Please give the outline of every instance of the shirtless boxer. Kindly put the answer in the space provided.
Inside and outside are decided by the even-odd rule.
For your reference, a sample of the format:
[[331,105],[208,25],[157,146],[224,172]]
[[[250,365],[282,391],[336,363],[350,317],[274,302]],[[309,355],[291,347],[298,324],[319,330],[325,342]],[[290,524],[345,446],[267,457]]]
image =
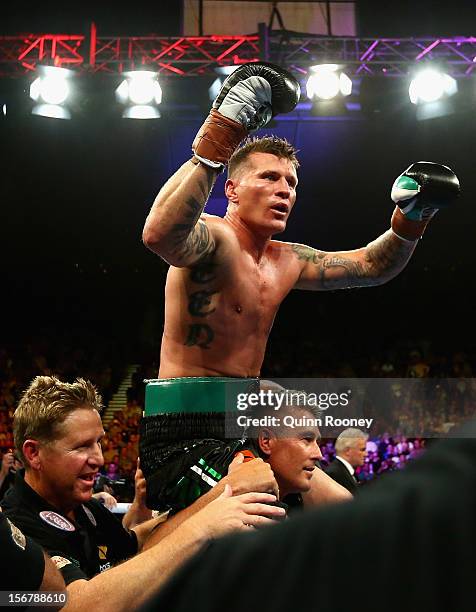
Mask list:
[[[267,65],[251,64],[237,69],[225,82],[211,112],[192,144],[194,155],[162,187],[146,220],[143,235],[144,244],[170,264],[166,285],[165,304],[165,324],[162,342],[159,378],[194,377],[259,377],[269,334],[280,303],[292,289],[322,290],[380,285],[395,277],[407,264],[427,224],[439,208],[446,206],[459,194],[459,183],[453,172],[445,166],[426,162],[413,163],[394,183],[391,196],[396,205],[389,230],[363,248],[340,252],[323,252],[307,246],[274,240],[273,236],[284,231],[296,199],[298,162],[291,144],[274,136],[249,141],[238,149],[239,142],[254,128],[261,127],[275,114],[275,99],[294,99],[299,86],[287,72]],[[227,165],[228,177],[225,185],[228,207],[224,219],[202,212],[218,174]]]
[[[144,244],[171,265],[167,277],[165,301],[165,325],[162,343],[159,377],[210,376],[246,377],[259,376],[269,334],[280,303],[292,289],[321,290],[379,285],[395,277],[405,266],[414,250],[426,224],[436,211],[457,193],[457,179],[447,167],[422,162],[412,165],[396,183],[391,197],[397,204],[389,230],[365,247],[351,251],[325,253],[303,245],[272,240],[273,236],[283,232],[296,199],[298,163],[292,145],[274,137],[248,142],[245,147],[234,152],[242,136],[240,131],[234,144],[229,147],[230,157],[225,192],[229,202],[225,218],[202,213],[216,177],[228,160],[208,146],[207,154],[216,167],[211,167],[203,157],[187,161],[167,182],[160,191],[146,220],[143,235]],[[420,187],[420,193],[406,207],[407,197]],[[257,100],[247,100],[245,104],[258,106],[260,102],[256,93]],[[214,126],[214,138],[220,137],[220,126]],[[192,148],[200,155],[202,142]],[[405,183],[405,194],[397,184]]]

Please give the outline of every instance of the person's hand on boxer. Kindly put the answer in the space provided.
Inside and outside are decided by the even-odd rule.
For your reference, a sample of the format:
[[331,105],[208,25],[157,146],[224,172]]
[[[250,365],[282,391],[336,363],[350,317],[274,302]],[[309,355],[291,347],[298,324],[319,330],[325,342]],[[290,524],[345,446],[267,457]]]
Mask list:
[[142,508],[146,508],[146,481],[142,471],[140,467],[140,460],[138,457],[136,470],[134,478],[135,484],[135,494],[133,503],[135,503],[138,507]]
[[140,460],[138,457],[137,462],[137,466],[134,479],[135,481],[135,492],[134,499],[128,512],[124,515],[122,523],[125,528],[130,529],[152,518],[152,511],[146,505],[146,480],[140,467]]
[[94,498],[101,502],[108,510],[112,511],[117,505],[117,501],[115,497],[106,491],[102,491],[97,493],[93,494],[93,498]]
[[192,146],[195,159],[210,167],[222,170],[238,145],[248,133],[266,125],[275,114],[290,112],[297,104],[300,94],[299,82],[286,69],[267,63],[250,63],[239,67],[225,80],[209,114],[194,140]]
[[181,528],[192,529],[206,539],[213,539],[221,536],[228,532],[238,530],[246,530],[268,526],[282,520],[286,515],[285,508],[271,505],[277,501],[276,495],[260,492],[250,492],[238,495],[228,483],[222,494],[216,499],[208,504],[204,508],[182,523]]
[[397,205],[393,214],[391,224],[392,230],[399,238],[409,241],[416,241],[421,237],[427,225],[439,209],[448,207],[459,196],[460,188],[458,179],[452,170],[446,166],[437,163],[421,161],[413,164],[395,180],[391,193],[391,198]]
[[273,493],[279,499],[279,488],[270,465],[259,458],[244,462],[244,454],[238,453],[231,463],[228,469],[228,475],[222,479],[221,483],[228,484],[232,487],[234,494],[237,495],[249,492],[262,492]]

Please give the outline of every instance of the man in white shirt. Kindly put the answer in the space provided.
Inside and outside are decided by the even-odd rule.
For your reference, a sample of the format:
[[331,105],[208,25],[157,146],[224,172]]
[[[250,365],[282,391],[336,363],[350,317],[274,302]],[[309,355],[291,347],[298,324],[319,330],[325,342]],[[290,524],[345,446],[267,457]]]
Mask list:
[[363,465],[367,454],[367,444],[368,434],[356,428],[347,428],[338,437],[335,444],[336,454],[336,458],[328,467],[325,471],[328,475],[354,495],[357,491],[358,483],[355,474],[355,468]]

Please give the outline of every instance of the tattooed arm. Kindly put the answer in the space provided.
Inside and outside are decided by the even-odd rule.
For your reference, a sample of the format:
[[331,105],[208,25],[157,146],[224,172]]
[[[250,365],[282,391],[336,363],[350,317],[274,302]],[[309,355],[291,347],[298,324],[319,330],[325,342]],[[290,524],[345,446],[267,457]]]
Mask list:
[[292,249],[295,256],[303,266],[295,288],[314,290],[323,290],[370,286],[382,284],[396,276],[407,264],[416,246],[417,242],[404,241],[397,237],[393,231],[389,230],[363,248],[351,251],[337,252],[322,252],[300,244],[293,244]]
[[170,264],[177,267],[186,267],[196,263],[214,251],[215,247],[215,239],[205,220],[199,219],[217,176],[216,171],[201,164],[197,164],[187,161],[164,185],[157,196],[146,220],[143,232],[143,242],[151,250],[159,255]]

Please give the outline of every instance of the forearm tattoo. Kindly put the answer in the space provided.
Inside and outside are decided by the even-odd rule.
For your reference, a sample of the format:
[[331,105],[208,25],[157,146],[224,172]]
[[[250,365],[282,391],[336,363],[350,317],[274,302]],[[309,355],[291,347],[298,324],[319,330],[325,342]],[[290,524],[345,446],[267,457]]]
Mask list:
[[395,274],[401,271],[405,266],[409,260],[416,246],[416,243],[404,241],[395,236],[393,232],[390,230],[368,245],[366,251],[366,257],[371,267],[375,270],[377,274]]
[[199,219],[205,205],[211,189],[216,178],[216,173],[211,172],[197,180],[197,186],[200,193],[198,198],[191,195],[185,202],[185,206],[184,223],[175,224],[172,228],[171,235],[172,255],[177,256],[182,259],[201,257],[213,249],[213,240],[210,235],[208,228],[205,222]]
[[324,289],[337,289],[377,285],[391,278],[401,271],[408,261],[415,247],[415,243],[406,243],[399,239],[389,230],[366,247],[363,256],[358,260],[345,256],[345,253],[335,254],[322,252],[303,245],[293,245],[293,251],[298,259],[302,260],[316,267],[313,276],[318,284]]
[[363,286],[368,286],[374,284],[374,279],[366,277],[366,271],[363,265],[359,262],[353,261],[340,256],[329,256],[322,260],[320,271],[320,280],[321,284],[324,289],[332,289],[347,288]]

